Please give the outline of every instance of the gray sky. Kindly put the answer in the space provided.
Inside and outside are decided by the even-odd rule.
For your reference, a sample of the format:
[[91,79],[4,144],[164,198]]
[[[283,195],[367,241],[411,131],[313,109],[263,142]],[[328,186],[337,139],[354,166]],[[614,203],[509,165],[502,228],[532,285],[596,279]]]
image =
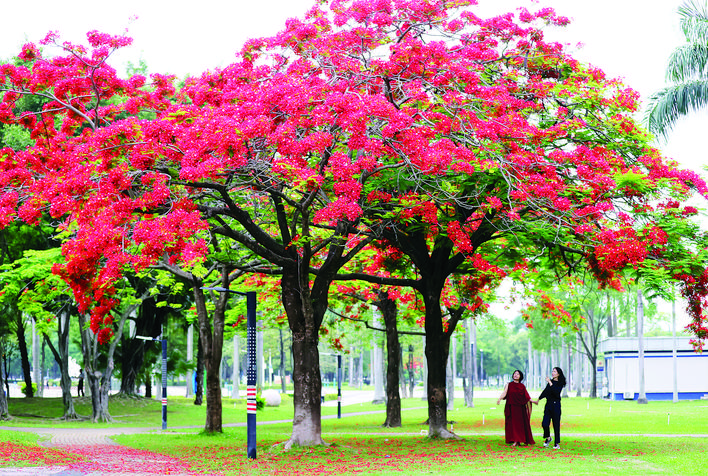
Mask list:
[[[135,42],[129,51],[118,58],[121,62],[143,58],[152,72],[171,73],[182,76],[229,64],[247,38],[275,34],[288,17],[303,15],[313,0],[202,0],[198,2],[188,2],[157,0],[126,0],[99,7],[94,0],[35,0],[31,5],[31,13],[23,2],[6,2],[2,9],[3,27],[0,31],[0,58],[8,58],[15,54],[26,40],[38,41],[50,30],[59,31],[63,38],[72,41],[83,41],[85,32],[95,29],[111,33],[122,33],[127,27]],[[523,5],[531,11],[548,5],[574,21],[569,27],[548,32],[554,37],[571,45],[577,58],[601,68],[609,75],[622,78],[645,98],[664,85],[664,69],[669,53],[684,39],[678,28],[677,8],[681,0],[667,0],[647,3],[643,0],[480,0],[480,14],[501,13]],[[697,125],[708,119],[708,115],[681,123],[667,144],[661,144],[667,155],[685,166],[700,172],[705,160],[705,135]]]

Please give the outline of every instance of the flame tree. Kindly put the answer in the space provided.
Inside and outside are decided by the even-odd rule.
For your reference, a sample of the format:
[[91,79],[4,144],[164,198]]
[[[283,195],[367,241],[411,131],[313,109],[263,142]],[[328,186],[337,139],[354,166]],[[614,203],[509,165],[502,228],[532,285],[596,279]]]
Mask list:
[[[16,218],[32,223],[43,213],[63,220],[72,237],[63,247],[66,264],[55,269],[71,286],[82,311],[91,312],[91,326],[101,342],[109,342],[116,284],[126,267],[140,269],[162,260],[200,274],[199,264],[214,240],[233,243],[217,254],[228,268],[279,275],[281,297],[293,338],[295,397],[293,431],[289,444],[321,444],[318,332],[327,308],[330,284],[349,260],[374,239],[410,257],[418,276],[410,280],[378,279],[381,285],[412,285],[422,296],[426,314],[430,436],[447,437],[444,375],[452,323],[444,320],[439,301],[448,277],[459,269],[473,277],[467,288],[478,289],[520,267],[544,264],[564,273],[588,266],[606,284],[623,268],[663,270],[683,283],[698,337],[705,337],[702,312],[708,281],[702,259],[695,258],[687,268],[672,268],[672,255],[689,255],[699,249],[650,215],[653,208],[707,188],[697,177],[664,160],[630,118],[638,99],[633,91],[570,58],[559,44],[544,41],[543,27],[568,23],[548,9],[483,19],[476,15],[473,0],[335,0],[317,3],[302,20],[291,19],[277,36],[248,41],[233,65],[189,79],[178,95],[168,77],[119,79],[107,61],[112,50],[130,43],[127,38],[90,33],[88,47],[60,44],[66,54],[48,59],[31,43],[20,54],[26,65],[0,65],[0,120],[29,128],[35,145],[21,151],[0,151],[0,226]],[[26,94],[43,98],[42,111],[18,114],[13,105]],[[670,215],[678,221],[691,220],[692,209]],[[231,263],[230,250],[240,257]]]

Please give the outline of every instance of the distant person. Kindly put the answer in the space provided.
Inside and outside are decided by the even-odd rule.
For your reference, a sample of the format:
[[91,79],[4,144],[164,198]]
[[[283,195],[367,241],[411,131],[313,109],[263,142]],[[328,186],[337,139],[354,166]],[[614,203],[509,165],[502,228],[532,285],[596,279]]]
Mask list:
[[80,371],[78,380],[77,393],[77,397],[84,396],[85,396],[84,387],[84,370],[83,367]]
[[505,434],[506,442],[514,446],[528,445],[535,444],[532,434],[530,422],[531,406],[531,399],[524,384],[520,383],[524,380],[524,374],[519,370],[515,370],[512,375],[512,381],[506,384],[497,402],[498,406],[501,400],[506,399],[504,412],[505,418]]
[[566,379],[561,368],[554,367],[551,374],[551,378],[546,377],[547,385],[538,398],[533,403],[538,404],[540,399],[546,398],[546,401],[542,423],[544,443],[544,447],[548,447],[551,441],[550,432],[550,423],[553,422],[554,434],[554,444],[553,449],[560,449],[560,430],[561,408],[561,392],[566,383]]

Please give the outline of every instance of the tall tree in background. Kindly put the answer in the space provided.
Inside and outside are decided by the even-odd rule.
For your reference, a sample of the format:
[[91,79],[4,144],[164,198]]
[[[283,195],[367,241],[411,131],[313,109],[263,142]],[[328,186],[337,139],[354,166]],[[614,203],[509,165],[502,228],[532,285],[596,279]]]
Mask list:
[[650,99],[645,119],[649,129],[654,135],[666,137],[679,119],[708,105],[708,4],[703,0],[686,0],[679,8],[680,24],[687,43],[676,48],[670,57],[666,72],[666,79],[672,84],[655,93]]
[[30,371],[29,355],[26,338],[26,330],[27,316],[23,314],[18,304],[24,292],[33,286],[35,278],[41,279],[45,276],[38,277],[29,269],[19,269],[25,267],[25,260],[24,255],[32,250],[46,250],[59,245],[50,238],[54,230],[43,222],[40,226],[30,227],[23,223],[10,223],[7,228],[0,229],[0,305],[3,309],[0,313],[0,320],[5,320],[9,322],[9,329],[16,335],[24,381],[27,389],[26,394],[29,397],[33,396],[32,377]]
[[[8,377],[5,373],[5,347],[6,343],[4,338],[0,338],[0,421],[9,420],[11,417],[9,411],[8,399],[9,397],[9,391],[5,391],[9,387],[8,382]],[[3,335],[8,335],[9,331],[9,324],[5,321],[0,321],[0,332]]]
[[[18,309],[26,316],[30,316],[34,319],[37,332],[43,334],[43,341],[49,346],[60,372],[60,383],[64,408],[63,420],[79,420],[74,407],[71,392],[71,379],[69,368],[69,352],[71,317],[76,315],[76,307],[68,287],[59,277],[50,272],[55,263],[62,261],[59,248],[51,248],[46,250],[26,250],[23,258],[16,260],[9,265],[0,266],[0,282],[5,290],[15,293],[19,285],[23,289],[17,302]],[[5,295],[1,295],[0,302],[4,301]],[[56,346],[52,343],[56,335]]]

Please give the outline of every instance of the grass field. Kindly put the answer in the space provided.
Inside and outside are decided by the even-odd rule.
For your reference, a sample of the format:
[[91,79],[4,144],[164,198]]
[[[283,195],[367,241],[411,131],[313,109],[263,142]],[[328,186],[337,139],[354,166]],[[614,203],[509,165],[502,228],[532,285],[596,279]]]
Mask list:
[[[384,418],[382,405],[363,404],[343,407],[343,419],[327,418],[336,414],[336,407],[323,407],[322,435],[331,446],[284,451],[283,445],[291,433],[292,405],[287,398],[279,408],[268,408],[258,413],[258,458],[254,462],[246,458],[246,430],[236,425],[245,423],[245,404],[224,399],[224,434],[213,436],[201,434],[206,408],[194,406],[191,399],[171,398],[168,407],[168,430],[144,434],[121,435],[113,438],[122,445],[179,457],[189,462],[194,470],[206,474],[338,474],[481,474],[488,473],[589,475],[606,473],[637,474],[703,474],[704,455],[708,447],[708,401],[654,402],[641,406],[633,402],[612,402],[594,399],[570,398],[563,401],[561,451],[541,446],[541,407],[534,407],[532,422],[537,445],[513,449],[504,443],[503,435],[503,412],[493,399],[476,399],[474,408],[459,408],[449,413],[455,432],[464,439],[452,441],[431,440],[421,434],[428,413],[420,399],[403,399],[403,427],[394,429],[380,428]],[[55,419],[61,415],[61,399],[11,399],[10,413],[21,416],[4,426],[54,426],[98,428],[104,426],[161,427],[161,404],[153,400],[113,399],[109,408],[117,421],[111,424],[65,423]],[[29,452],[37,438],[14,432],[0,432],[0,441],[24,445]],[[87,415],[89,408],[79,405],[76,410]],[[281,419],[289,423],[266,424]],[[0,466],[13,465],[0,459]]]

